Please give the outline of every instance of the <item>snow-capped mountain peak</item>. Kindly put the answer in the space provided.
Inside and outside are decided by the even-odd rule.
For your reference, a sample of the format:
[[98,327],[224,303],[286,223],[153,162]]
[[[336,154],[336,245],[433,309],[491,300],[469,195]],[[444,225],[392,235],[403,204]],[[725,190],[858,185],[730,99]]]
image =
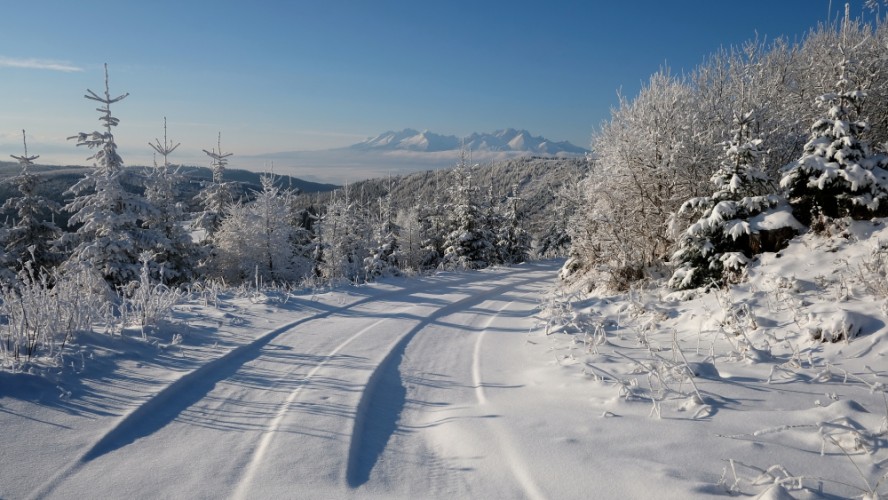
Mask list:
[[388,131],[354,145],[349,149],[368,150],[430,152],[439,152],[457,150],[463,142],[470,151],[489,151],[522,152],[537,155],[557,155],[561,154],[584,155],[587,151],[568,142],[555,142],[539,136],[534,136],[526,130],[509,128],[496,131],[492,133],[473,133],[461,139],[452,135],[441,135],[425,130],[421,132],[409,128],[399,131]]

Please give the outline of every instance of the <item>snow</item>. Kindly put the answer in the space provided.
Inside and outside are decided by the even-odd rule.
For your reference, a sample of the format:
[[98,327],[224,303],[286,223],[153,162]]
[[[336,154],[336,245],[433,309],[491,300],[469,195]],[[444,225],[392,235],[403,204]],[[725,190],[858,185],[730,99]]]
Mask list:
[[792,214],[792,208],[785,203],[775,208],[764,212],[749,218],[748,222],[750,231],[756,232],[764,230],[773,230],[787,227],[795,230],[801,232],[805,230],[805,226],[798,222]]
[[[727,290],[667,295],[659,288],[638,289],[621,296],[576,295],[555,285],[561,260],[419,278],[389,278],[378,284],[284,294],[279,292],[206,295],[177,306],[173,321],[147,339],[90,334],[78,338],[84,354],[65,358],[63,368],[15,374],[0,371],[0,421],[6,437],[0,460],[0,498],[83,498],[162,497],[189,498],[685,498],[738,494],[768,498],[856,497],[877,489],[888,454],[884,444],[888,413],[885,401],[886,309],[877,284],[886,277],[872,270],[888,236],[884,223],[848,222],[848,227],[833,237],[805,234],[779,254],[763,254],[748,266],[750,279]],[[854,333],[824,344],[811,337],[815,329]]]

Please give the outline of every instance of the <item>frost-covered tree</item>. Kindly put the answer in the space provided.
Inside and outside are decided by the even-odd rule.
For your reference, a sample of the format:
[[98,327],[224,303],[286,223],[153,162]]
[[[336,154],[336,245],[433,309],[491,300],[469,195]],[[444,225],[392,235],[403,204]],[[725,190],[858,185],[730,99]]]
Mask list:
[[421,244],[422,240],[422,232],[423,220],[420,214],[421,208],[417,203],[407,208],[403,208],[398,210],[395,220],[395,224],[399,229],[398,235],[402,257],[401,258],[401,264],[403,269],[418,271],[423,269],[424,256],[424,252]]
[[196,247],[190,235],[183,227],[184,209],[177,196],[182,178],[178,166],[170,164],[169,157],[181,144],[170,141],[167,136],[167,121],[164,116],[164,138],[163,142],[156,138],[154,143],[149,143],[150,147],[162,157],[162,163],[155,162],[155,167],[146,174],[145,198],[155,207],[155,211],[147,216],[146,225],[157,233],[157,240],[153,252],[153,258],[150,264],[153,274],[160,276],[164,282],[170,283],[187,281],[193,277],[193,270],[196,264]]
[[40,155],[29,156],[25,131],[23,130],[24,155],[20,156],[11,155],[21,166],[21,173],[9,181],[19,189],[20,196],[8,198],[2,207],[2,211],[15,211],[15,217],[12,225],[6,233],[5,243],[6,259],[14,270],[18,271],[28,262],[34,269],[49,268],[59,263],[60,255],[53,247],[53,243],[62,233],[48,215],[59,212],[61,208],[58,203],[37,194],[36,189],[40,181],[29,169]]
[[817,104],[827,108],[826,116],[816,120],[811,128],[811,136],[800,158],[786,166],[780,185],[787,190],[790,203],[794,205],[799,218],[807,223],[818,213],[830,217],[848,216],[869,217],[877,213],[888,213],[885,203],[888,198],[888,159],[883,155],[874,153],[867,142],[859,137],[868,130],[868,123],[859,116],[866,92],[853,83],[852,61],[844,57],[839,66],[839,79],[835,86],[835,91],[817,97]]
[[755,121],[753,112],[735,116],[732,140],[724,143],[724,160],[711,178],[715,188],[711,195],[693,198],[685,202],[679,210],[680,214],[699,214],[700,218],[678,237],[678,248],[672,257],[674,271],[669,283],[670,287],[684,289],[721,284],[731,275],[739,275],[745,267],[754,250],[751,239],[759,233],[759,226],[751,218],[778,205],[782,201],[779,196],[767,193],[773,190],[768,177],[762,168],[761,159],[761,139],[751,137],[750,131]]
[[205,209],[198,216],[195,222],[195,226],[206,231],[208,237],[212,237],[221,224],[227,207],[233,202],[232,184],[224,181],[224,174],[229,158],[234,153],[223,153],[221,146],[221,131],[217,138],[217,148],[210,151],[202,150],[205,154],[211,158],[212,179],[207,185],[196,197]]
[[346,186],[343,190],[342,196],[334,199],[327,206],[326,212],[320,224],[320,232],[322,256],[318,265],[322,278],[329,280],[339,280],[343,279],[355,281],[363,278],[364,266],[364,260],[368,255],[368,244],[365,238],[367,231],[364,223],[365,219],[360,210],[360,204],[353,198],[350,187]]
[[480,269],[490,265],[490,257],[495,254],[494,235],[485,223],[484,208],[479,202],[481,197],[478,188],[472,182],[472,170],[468,161],[468,152],[462,148],[458,165],[452,172],[452,183],[450,187],[450,199],[446,207],[446,221],[443,245],[444,251],[440,266],[445,269]]
[[502,215],[497,226],[497,248],[500,262],[508,265],[525,262],[529,256],[531,249],[531,238],[528,232],[524,229],[522,213],[520,207],[521,199],[517,194],[518,188],[514,185],[511,195],[506,199],[502,209]]
[[82,132],[68,139],[77,139],[77,146],[84,146],[97,152],[88,159],[93,160],[95,168],[68,190],[76,197],[63,208],[73,214],[68,223],[76,228],[76,232],[64,234],[59,241],[72,249],[66,265],[73,267],[85,262],[101,273],[104,278],[112,284],[119,285],[138,279],[140,271],[139,257],[142,251],[151,249],[156,242],[152,231],[144,227],[143,223],[155,210],[142,195],[125,190],[120,180],[124,174],[122,159],[118,153],[111,127],[119,125],[119,120],[111,114],[110,106],[127,97],[128,93],[112,98],[109,91],[107,65],[105,65],[105,92],[101,96],[90,90],[85,97],[102,105],[98,110],[101,114],[99,119],[104,125],[104,131]]
[[539,236],[535,251],[537,256],[541,258],[549,258],[564,255],[570,247],[571,242],[570,233],[568,227],[571,214],[570,205],[561,192],[566,191],[563,186],[560,191],[551,197],[550,213],[551,217],[544,219],[538,231]]
[[444,197],[445,188],[441,184],[441,172],[435,171],[435,190],[427,196],[426,200],[418,205],[418,214],[420,225],[419,231],[421,252],[420,269],[435,269],[439,267],[445,252],[445,238],[447,231],[447,218]]
[[402,258],[401,246],[398,235],[399,229],[395,223],[390,188],[388,193],[378,201],[379,213],[375,226],[374,244],[370,251],[370,255],[364,259],[364,270],[366,278],[370,280],[385,276],[396,275],[400,273],[400,262]]
[[666,70],[654,75],[634,100],[621,98],[619,107],[613,111],[611,119],[593,139],[594,163],[582,185],[583,199],[570,222],[572,249],[565,271],[594,274],[596,280],[618,289],[627,287],[630,282],[644,276],[647,269],[660,265],[669,255],[672,243],[666,224],[670,215],[678,210],[684,200],[703,194],[707,187],[712,165],[717,164],[717,152],[704,145],[719,142],[711,136],[706,110],[696,105],[694,90],[686,79],[674,77]]
[[240,283],[258,278],[265,282],[296,282],[310,272],[311,264],[297,254],[294,242],[300,229],[294,223],[293,205],[291,201],[292,192],[278,187],[272,174],[261,177],[262,189],[253,201],[245,204],[240,203],[229,205],[227,213],[214,237],[216,251],[212,258],[210,267],[216,275],[223,277],[228,283]]

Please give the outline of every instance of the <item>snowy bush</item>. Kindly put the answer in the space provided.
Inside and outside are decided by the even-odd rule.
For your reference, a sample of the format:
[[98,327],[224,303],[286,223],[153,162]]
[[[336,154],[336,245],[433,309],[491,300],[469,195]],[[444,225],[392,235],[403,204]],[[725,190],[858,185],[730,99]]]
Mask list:
[[122,288],[121,293],[120,316],[123,326],[137,326],[141,328],[143,336],[145,336],[145,327],[157,325],[161,321],[167,319],[171,313],[173,308],[184,296],[182,292],[176,289],[172,289],[162,283],[153,283],[150,274],[151,255],[147,252],[142,254],[140,258],[142,265],[138,282],[134,281]]

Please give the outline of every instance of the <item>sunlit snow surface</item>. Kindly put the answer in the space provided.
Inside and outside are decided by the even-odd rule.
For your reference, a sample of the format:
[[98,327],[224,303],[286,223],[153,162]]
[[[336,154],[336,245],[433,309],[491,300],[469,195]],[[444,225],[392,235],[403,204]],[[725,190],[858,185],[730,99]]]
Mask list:
[[[231,294],[179,306],[175,323],[153,333],[152,341],[91,335],[81,337],[86,355],[66,358],[64,374],[0,374],[0,422],[5,440],[0,460],[0,498],[99,498],[682,498],[736,494],[827,498],[857,496],[876,488],[888,453],[885,449],[885,298],[877,294],[874,274],[859,267],[871,263],[875,243],[888,238],[885,227],[858,221],[839,237],[804,236],[779,255],[765,255],[753,266],[749,283],[683,301],[654,288],[614,297],[573,296],[555,286],[560,261],[484,271],[388,280],[380,284],[292,294]],[[840,330],[852,322],[858,338],[825,345],[811,339],[812,332]],[[169,344],[175,334],[183,335],[181,344]]]

